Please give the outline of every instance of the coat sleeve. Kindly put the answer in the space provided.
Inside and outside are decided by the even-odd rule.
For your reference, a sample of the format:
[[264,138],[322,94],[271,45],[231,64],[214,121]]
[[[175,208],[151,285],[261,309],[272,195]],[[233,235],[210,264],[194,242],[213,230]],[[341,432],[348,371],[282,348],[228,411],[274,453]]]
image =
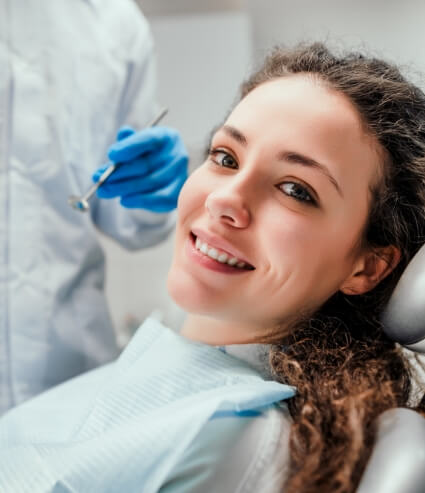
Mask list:
[[[110,2],[108,18],[104,22],[106,27],[105,36],[120,33],[117,37],[117,50],[126,64],[126,77],[121,90],[120,104],[117,110],[115,132],[123,125],[129,125],[136,129],[142,129],[152,120],[159,110],[156,94],[156,63],[154,49],[154,42],[149,24],[134,2]],[[131,250],[152,246],[164,240],[173,229],[175,222],[175,212],[161,214],[139,209],[127,209],[122,207],[117,199],[107,200],[98,200],[95,196],[92,200],[91,214],[93,222],[100,231],[118,242],[124,247]]]

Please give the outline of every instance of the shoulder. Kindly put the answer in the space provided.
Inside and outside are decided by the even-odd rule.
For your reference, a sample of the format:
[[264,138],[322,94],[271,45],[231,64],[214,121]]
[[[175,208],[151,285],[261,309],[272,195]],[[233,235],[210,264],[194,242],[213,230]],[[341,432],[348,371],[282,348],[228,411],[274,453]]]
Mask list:
[[140,9],[133,0],[121,0],[118,2],[115,0],[85,0],[89,5],[93,15],[103,27],[105,32],[110,40],[115,39],[121,43],[130,43],[136,41],[141,41],[152,44],[152,37],[150,27],[148,22]]
[[288,443],[291,420],[285,403],[279,408],[272,406],[258,416],[234,416],[210,420],[190,446],[166,483],[160,493],[181,493],[185,492],[200,493],[207,491],[211,493],[235,492],[244,493],[253,492],[274,493],[279,491],[286,476],[289,459]]

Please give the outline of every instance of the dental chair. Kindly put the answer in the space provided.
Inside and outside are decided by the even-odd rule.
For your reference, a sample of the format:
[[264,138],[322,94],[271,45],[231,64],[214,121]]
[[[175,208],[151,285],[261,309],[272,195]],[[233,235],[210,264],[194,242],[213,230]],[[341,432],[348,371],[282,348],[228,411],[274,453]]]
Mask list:
[[[358,489],[358,493],[425,493],[425,418],[411,410],[403,408],[396,408],[384,412],[378,419],[378,431],[376,443]],[[398,284],[383,315],[384,328],[387,335],[398,343],[415,352],[425,353],[425,244],[411,261],[400,279]]]
[[[395,408],[387,411],[378,417],[378,428],[376,440],[373,450],[356,493],[425,493],[425,418],[415,411],[404,408]],[[383,316],[384,330],[389,337],[410,350],[425,354],[425,244],[411,261],[400,279]],[[241,458],[251,449],[250,442],[254,442],[262,432],[254,430],[259,424],[254,422],[252,428],[234,448],[230,462],[234,468],[237,457]],[[287,411],[280,419],[282,428],[282,437],[288,440],[291,420]],[[281,451],[280,463],[289,463],[289,453],[287,447],[282,446]],[[225,488],[220,490],[212,489],[207,491],[231,491]],[[224,471],[222,477],[227,476]]]

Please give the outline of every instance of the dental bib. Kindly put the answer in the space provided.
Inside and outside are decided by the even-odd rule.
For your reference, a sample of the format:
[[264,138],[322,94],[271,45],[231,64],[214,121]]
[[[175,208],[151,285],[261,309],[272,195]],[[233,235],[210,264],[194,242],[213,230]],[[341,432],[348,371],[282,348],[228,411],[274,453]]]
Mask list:
[[31,491],[31,493],[100,492],[104,493],[117,491],[153,493],[158,491],[201,429],[209,420],[231,415],[244,415],[261,411],[277,402],[293,396],[295,392],[292,387],[263,379],[259,372],[244,362],[214,347],[188,340],[161,325],[157,320],[147,319],[116,362],[72,380],[12,410],[0,420],[0,491]]

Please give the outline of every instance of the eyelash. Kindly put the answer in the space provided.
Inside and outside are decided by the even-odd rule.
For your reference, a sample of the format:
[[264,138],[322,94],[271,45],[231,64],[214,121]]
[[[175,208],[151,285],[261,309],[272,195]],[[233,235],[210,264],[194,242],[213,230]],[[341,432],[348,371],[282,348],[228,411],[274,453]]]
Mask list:
[[[317,206],[317,202],[308,189],[308,188],[302,185],[298,182],[292,181],[288,181],[282,183],[277,186],[284,194],[303,204],[314,206]],[[210,148],[207,152],[209,157],[212,162],[219,166],[231,169],[237,169],[236,167],[228,166],[222,164],[217,160],[217,156],[221,154],[225,157],[230,157],[236,166],[238,166],[236,159],[229,153],[221,149],[216,149]],[[290,194],[285,192],[282,187],[285,185],[293,185],[293,189],[295,188],[298,193],[301,191],[305,198],[300,198],[300,196]]]
[[226,157],[230,157],[234,162],[237,167],[237,163],[236,160],[232,155],[225,151],[220,149],[214,149],[210,148],[208,151],[208,155],[212,161],[216,164],[220,166],[225,167],[232,169],[237,169],[229,166],[225,166],[221,164],[215,159],[217,155],[222,154]]

